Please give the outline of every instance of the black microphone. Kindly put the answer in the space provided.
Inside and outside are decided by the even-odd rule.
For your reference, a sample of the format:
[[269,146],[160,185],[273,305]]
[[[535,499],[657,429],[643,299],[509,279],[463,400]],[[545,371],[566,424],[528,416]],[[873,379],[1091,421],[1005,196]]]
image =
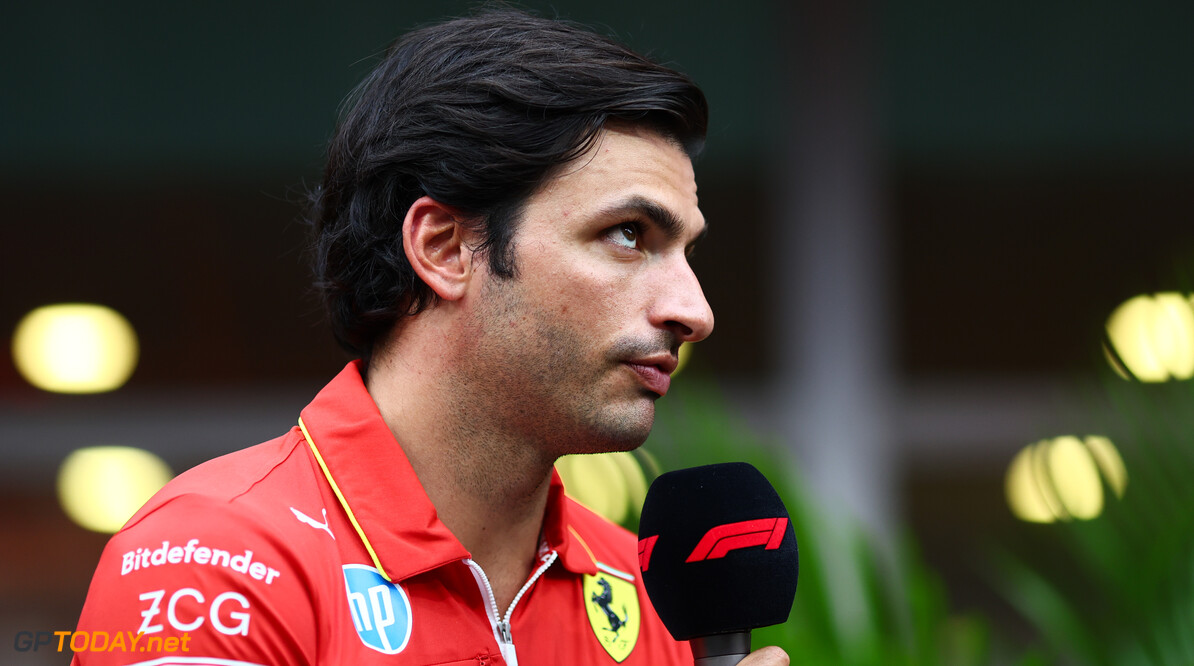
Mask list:
[[727,463],[672,471],[662,475],[653,482],[644,501],[639,530],[639,563],[647,593],[660,618],[676,640],[689,640],[698,666],[734,666],[750,652],[750,630],[787,621],[796,591],[799,564],[796,538],[786,509],[770,482],[756,469],[747,463]]

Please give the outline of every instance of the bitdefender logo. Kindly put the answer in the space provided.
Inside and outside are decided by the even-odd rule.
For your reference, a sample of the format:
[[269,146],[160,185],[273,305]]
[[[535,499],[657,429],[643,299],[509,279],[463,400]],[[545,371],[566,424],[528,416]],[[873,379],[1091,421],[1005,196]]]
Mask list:
[[189,564],[207,565],[227,568],[237,573],[244,574],[269,585],[281,574],[278,570],[259,561],[254,561],[254,552],[247,549],[238,554],[232,551],[200,546],[198,539],[190,539],[185,546],[176,545],[172,547],[169,541],[162,541],[160,548],[142,547],[123,553],[121,563],[121,576],[127,575],[132,572],[153,567],[168,565]]
[[386,581],[374,567],[358,564],[343,565],[348,602],[354,625],[360,639],[366,646],[386,654],[397,654],[405,649],[410,639],[412,627],[411,606],[405,591],[397,584]]

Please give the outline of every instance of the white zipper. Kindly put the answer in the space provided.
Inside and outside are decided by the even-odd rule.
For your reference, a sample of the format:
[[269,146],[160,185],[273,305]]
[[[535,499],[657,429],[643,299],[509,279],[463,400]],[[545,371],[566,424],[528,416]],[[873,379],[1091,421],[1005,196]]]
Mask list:
[[501,616],[492,586],[481,566],[471,559],[465,559],[464,563],[469,567],[488,601],[487,612],[504,661],[509,666],[517,666],[518,662],[510,626],[510,621],[514,610],[520,600],[525,594],[558,557],[558,553],[554,549],[547,555],[540,566],[514,597],[503,618]]

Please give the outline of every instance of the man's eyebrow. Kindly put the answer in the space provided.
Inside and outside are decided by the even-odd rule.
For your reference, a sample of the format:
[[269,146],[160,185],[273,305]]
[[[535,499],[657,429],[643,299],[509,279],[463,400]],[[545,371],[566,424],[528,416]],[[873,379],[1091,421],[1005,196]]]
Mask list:
[[[617,217],[638,216],[645,217],[658,227],[666,236],[670,240],[676,240],[680,238],[684,230],[684,224],[674,212],[657,202],[638,195],[635,195],[602,211],[602,217]],[[705,235],[708,226],[706,222],[702,227],[696,238],[692,242],[694,243]]]

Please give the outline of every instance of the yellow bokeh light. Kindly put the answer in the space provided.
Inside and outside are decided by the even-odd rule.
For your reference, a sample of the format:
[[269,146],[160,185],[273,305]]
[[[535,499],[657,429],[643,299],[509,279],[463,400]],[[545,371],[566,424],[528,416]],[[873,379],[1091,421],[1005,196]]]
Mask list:
[[1107,350],[1113,368],[1122,375],[1125,369],[1138,380],[1146,382],[1163,382],[1172,378],[1182,380],[1194,377],[1194,310],[1190,299],[1182,294],[1167,292],[1149,296],[1143,295],[1132,298],[1117,308],[1108,319],[1106,330],[1112,350]]
[[626,483],[626,494],[628,505],[627,510],[640,511],[648,489],[648,482],[639,461],[630,452],[618,452],[610,456],[618,467],[621,474]]
[[616,452],[603,454],[564,456],[557,461],[556,468],[562,479],[568,495],[591,510],[616,523],[622,523],[629,517],[631,512],[640,510],[647,491],[647,480],[638,460],[629,452]]
[[1126,467],[1120,455],[1110,439],[1100,436],[1090,436],[1085,438],[1085,442],[1106,481],[1117,497],[1122,498],[1126,490],[1128,479]]
[[1062,502],[1052,477],[1050,466],[1051,459],[1049,455],[1052,440],[1042,440],[1031,447],[1032,451],[1032,465],[1033,481],[1045,505],[1054,518],[1067,519],[1072,518]]
[[1131,381],[1132,377],[1130,373],[1109,346],[1107,342],[1103,342],[1102,349],[1105,357],[1108,363],[1116,374],[1123,379]]
[[691,357],[693,344],[689,342],[683,342],[680,346],[677,353],[677,366],[671,374],[674,377],[685,367]]
[[1122,460],[1111,441],[1107,437],[1091,436],[1081,439],[1071,435],[1038,442],[1023,449],[1012,460],[1005,479],[1005,490],[1011,511],[1021,520],[1042,523],[1073,519],[1090,520],[1100,515],[1104,507],[1103,479],[1118,498],[1122,497],[1127,483],[1127,472]]
[[172,473],[166,463],[153,453],[137,448],[117,446],[99,446],[80,449],[73,452],[63,461],[58,474],[58,495],[65,513],[80,526],[97,532],[114,533],[155,493],[172,478]]
[[1090,453],[1082,442],[1072,435],[1054,439],[1047,451],[1047,464],[1052,483],[1064,510],[1074,518],[1088,520],[1098,516],[1103,508],[1103,495],[1099,472]]
[[15,363],[22,376],[33,385],[47,391],[63,393],[93,393],[114,390],[126,382],[136,366],[139,351],[137,337],[131,325],[122,315],[105,306],[90,304],[56,304],[35,309],[20,321],[14,334],[13,353]]
[[1041,523],[1047,523],[1055,521],[1055,514],[1042,494],[1033,466],[1034,445],[1023,449],[1013,459],[1006,478],[1006,494],[1013,513],[1022,520]]

